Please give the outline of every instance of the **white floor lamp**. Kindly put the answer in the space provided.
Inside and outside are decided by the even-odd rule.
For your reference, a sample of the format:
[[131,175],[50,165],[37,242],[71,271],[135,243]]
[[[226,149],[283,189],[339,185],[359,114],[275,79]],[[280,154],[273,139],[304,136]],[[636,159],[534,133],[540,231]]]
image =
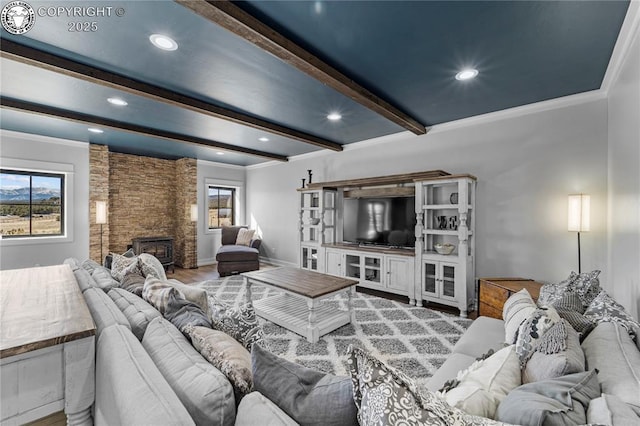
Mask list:
[[580,240],[580,232],[586,232],[590,231],[590,196],[585,194],[573,194],[568,196],[568,231],[577,232],[578,246],[578,273],[581,273],[581,263]]
[[100,224],[100,257],[101,263],[102,265],[104,260],[103,255],[103,225],[107,223],[107,206],[105,201],[96,201],[96,224]]
[[192,269],[198,268],[197,261],[197,230],[198,212],[198,208],[197,204],[192,204],[190,208],[190,219],[194,226],[194,232],[193,255],[193,264]]

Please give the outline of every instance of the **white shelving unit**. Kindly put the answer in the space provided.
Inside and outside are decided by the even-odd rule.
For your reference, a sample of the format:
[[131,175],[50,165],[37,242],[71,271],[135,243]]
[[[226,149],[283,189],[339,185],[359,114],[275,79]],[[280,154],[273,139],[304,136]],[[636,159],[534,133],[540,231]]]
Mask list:
[[[416,211],[417,223],[416,227],[415,297],[418,305],[424,300],[440,303],[458,308],[461,316],[465,317],[475,298],[474,278],[475,274],[475,203],[476,177],[469,175],[451,175],[426,180],[416,181]],[[455,246],[454,251],[448,255],[437,253],[434,246],[438,244],[450,243]]]
[[323,245],[334,243],[336,236],[336,190],[332,188],[306,189],[299,190],[299,219],[298,223],[299,249],[299,268],[321,272],[325,271],[324,261],[325,255]]

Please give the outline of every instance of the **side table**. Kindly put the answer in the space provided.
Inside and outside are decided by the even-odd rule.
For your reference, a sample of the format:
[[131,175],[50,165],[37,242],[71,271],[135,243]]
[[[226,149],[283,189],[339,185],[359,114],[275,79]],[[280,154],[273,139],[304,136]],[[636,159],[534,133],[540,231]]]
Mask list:
[[479,310],[478,315],[502,319],[503,306],[507,299],[513,294],[525,288],[536,302],[543,284],[530,279],[520,278],[479,278]]

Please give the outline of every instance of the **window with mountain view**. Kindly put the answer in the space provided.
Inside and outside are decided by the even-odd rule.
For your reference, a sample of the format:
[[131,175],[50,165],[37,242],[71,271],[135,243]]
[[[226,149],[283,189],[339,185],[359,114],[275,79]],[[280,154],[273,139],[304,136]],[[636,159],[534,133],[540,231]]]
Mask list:
[[209,229],[214,229],[226,226],[231,226],[235,225],[236,201],[236,188],[223,187],[208,185],[208,225]]
[[64,234],[64,196],[65,174],[44,173],[2,169],[0,173],[0,232],[2,238],[25,237],[59,236]]

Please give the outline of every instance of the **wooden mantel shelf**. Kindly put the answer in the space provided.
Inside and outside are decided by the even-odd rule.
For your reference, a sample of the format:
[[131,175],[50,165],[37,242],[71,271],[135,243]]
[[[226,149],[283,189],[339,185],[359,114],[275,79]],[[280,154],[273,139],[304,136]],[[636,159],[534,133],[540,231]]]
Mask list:
[[428,171],[375,177],[363,178],[325,182],[310,183],[305,189],[345,188],[350,187],[358,188],[360,187],[377,186],[399,184],[408,183],[412,183],[418,180],[433,179],[431,178],[451,176],[450,174],[442,170],[434,170]]

